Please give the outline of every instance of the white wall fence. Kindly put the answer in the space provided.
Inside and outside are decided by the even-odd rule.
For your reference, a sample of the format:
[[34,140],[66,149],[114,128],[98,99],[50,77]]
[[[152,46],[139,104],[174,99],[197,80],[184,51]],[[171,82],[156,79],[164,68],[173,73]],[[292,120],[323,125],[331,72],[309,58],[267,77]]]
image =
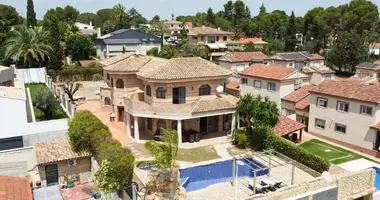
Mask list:
[[47,76],[46,69],[44,68],[30,68],[26,69],[22,69],[24,73],[24,82],[25,84],[40,83],[45,83],[46,81],[46,74]]

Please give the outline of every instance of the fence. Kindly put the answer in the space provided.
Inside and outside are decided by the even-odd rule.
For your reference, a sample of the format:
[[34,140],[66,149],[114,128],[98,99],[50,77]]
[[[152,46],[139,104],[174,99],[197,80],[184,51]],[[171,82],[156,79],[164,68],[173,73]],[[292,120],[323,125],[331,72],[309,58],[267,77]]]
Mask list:
[[26,69],[22,69],[24,74],[24,80],[25,84],[38,83],[45,83],[47,75],[46,70],[45,68],[30,68]]

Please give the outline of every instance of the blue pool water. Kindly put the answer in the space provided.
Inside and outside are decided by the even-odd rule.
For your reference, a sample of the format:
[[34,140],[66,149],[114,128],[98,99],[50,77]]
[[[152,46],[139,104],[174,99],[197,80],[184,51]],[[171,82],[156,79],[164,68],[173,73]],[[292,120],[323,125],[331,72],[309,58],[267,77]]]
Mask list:
[[374,185],[377,190],[380,190],[380,169],[376,167],[371,167],[376,171],[375,184],[376,185]]
[[[183,187],[189,192],[198,190],[209,186],[215,184],[223,182],[227,182],[232,180],[232,173],[233,161],[229,160],[206,165],[193,167],[180,170],[180,175],[181,183],[185,182],[184,183]],[[238,177],[253,177],[254,173],[251,168],[257,169],[264,168],[262,164],[252,159],[249,161],[242,159],[241,160],[245,165],[236,165],[238,168]],[[261,176],[267,174],[268,170],[265,169],[257,172],[257,176]],[[188,178],[187,182],[185,180]]]

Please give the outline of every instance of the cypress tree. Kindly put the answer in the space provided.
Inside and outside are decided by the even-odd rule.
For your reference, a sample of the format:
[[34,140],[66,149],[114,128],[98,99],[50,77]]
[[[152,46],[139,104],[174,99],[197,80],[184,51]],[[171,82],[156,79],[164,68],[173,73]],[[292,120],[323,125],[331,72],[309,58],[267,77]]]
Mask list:
[[33,27],[37,26],[37,23],[36,14],[34,10],[34,7],[33,0],[27,0],[27,25],[28,27],[32,26]]

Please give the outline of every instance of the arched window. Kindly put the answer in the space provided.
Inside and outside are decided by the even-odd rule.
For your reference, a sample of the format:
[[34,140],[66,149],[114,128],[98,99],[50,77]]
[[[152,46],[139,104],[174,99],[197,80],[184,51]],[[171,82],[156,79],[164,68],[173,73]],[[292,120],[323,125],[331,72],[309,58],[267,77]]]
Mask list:
[[124,81],[121,79],[117,79],[116,84],[116,88],[124,88]]
[[156,92],[157,94],[156,93],[157,98],[165,99],[166,97],[166,89],[162,87],[158,87]]
[[157,121],[157,129],[163,128],[166,129],[166,122],[163,120],[161,119]]
[[211,87],[207,84],[203,84],[205,85],[201,85],[199,89],[199,96],[208,95],[212,94],[211,93]]
[[147,85],[146,88],[146,94],[147,96],[151,96],[151,89],[150,85]]
[[104,105],[111,105],[111,101],[109,97],[106,97],[104,100]]

